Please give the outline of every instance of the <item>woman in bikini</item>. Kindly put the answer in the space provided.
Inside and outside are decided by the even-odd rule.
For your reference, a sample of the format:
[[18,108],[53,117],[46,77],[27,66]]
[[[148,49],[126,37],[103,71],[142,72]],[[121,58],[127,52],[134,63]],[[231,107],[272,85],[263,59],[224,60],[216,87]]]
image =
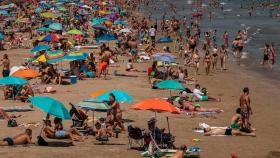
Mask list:
[[222,45],[222,47],[219,52],[221,64],[221,70],[226,70],[226,66],[227,52],[225,45]]
[[211,64],[211,56],[209,50],[206,50],[206,53],[203,60],[204,61],[205,71],[206,71],[206,75],[209,75]]
[[217,44],[215,44],[212,52],[212,69],[213,71],[216,67],[218,59],[218,49]]
[[196,49],[194,54],[192,58],[193,63],[195,68],[195,75],[198,73],[199,69],[199,63],[200,57],[198,53],[198,50]]
[[112,112],[113,116],[114,124],[112,128],[115,129],[117,125],[118,126],[124,131],[125,131],[125,128],[122,122],[122,112],[120,108],[120,104],[117,102],[114,94],[110,94],[110,99],[109,104],[111,107]]

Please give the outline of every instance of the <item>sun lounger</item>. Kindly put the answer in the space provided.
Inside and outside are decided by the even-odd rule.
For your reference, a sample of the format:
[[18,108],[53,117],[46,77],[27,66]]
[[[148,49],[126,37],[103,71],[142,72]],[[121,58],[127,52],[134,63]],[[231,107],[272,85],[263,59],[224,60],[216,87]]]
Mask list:
[[24,112],[33,111],[33,109],[31,107],[27,106],[12,106],[10,107],[0,107],[1,108],[6,112]]

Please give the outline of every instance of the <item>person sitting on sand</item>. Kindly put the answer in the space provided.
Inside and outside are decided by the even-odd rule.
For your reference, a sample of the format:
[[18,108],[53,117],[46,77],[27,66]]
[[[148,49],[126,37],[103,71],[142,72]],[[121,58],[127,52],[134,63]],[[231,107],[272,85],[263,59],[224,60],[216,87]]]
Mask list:
[[5,87],[4,90],[4,99],[6,100],[10,98],[13,98],[13,86],[9,85]]
[[106,137],[110,137],[114,136],[113,129],[112,131],[112,126],[110,124],[106,123],[106,119],[102,118],[100,118],[95,125],[96,129],[97,129],[97,133],[96,137],[97,139]]
[[134,69],[132,61],[132,59],[129,59],[127,64],[126,65],[126,71],[137,71],[137,69]]
[[27,102],[30,96],[34,96],[34,92],[30,86],[31,85],[23,85],[22,89],[23,87],[21,94],[15,98],[18,100],[21,100],[23,102]]
[[26,129],[25,132],[18,135],[14,137],[8,137],[4,138],[1,142],[0,140],[0,146],[10,146],[17,145],[32,144],[36,144],[30,140],[32,140],[32,130],[30,129]]
[[75,135],[70,132],[64,131],[57,131],[53,128],[50,120],[44,120],[45,126],[43,130],[43,133],[44,131],[46,137],[52,139],[70,139],[76,141],[81,141],[83,140],[82,137]]
[[256,137],[256,134],[252,132],[251,133],[247,133],[239,131],[238,129],[226,128],[227,129],[223,128],[205,128],[204,131],[204,136],[215,136],[219,135],[232,136],[247,136]]
[[14,115],[10,115],[10,116],[3,110],[5,109],[0,108],[0,119],[11,120],[9,119],[20,117],[21,115],[16,116]]
[[193,93],[196,99],[198,99],[200,101],[220,101],[220,99],[217,99],[213,97],[211,97],[201,92],[200,87],[199,83],[198,85],[197,83],[195,86],[195,90],[194,88]]
[[236,110],[236,114],[233,115],[231,119],[231,128],[234,129],[240,129],[241,119],[241,108],[237,108]]
[[188,101],[184,99],[180,99],[178,103],[179,103],[180,107],[180,109],[189,111],[200,112],[214,112],[219,113],[223,111],[224,110],[222,110],[218,108],[202,108],[200,104],[198,104],[198,103],[194,105],[193,103]]

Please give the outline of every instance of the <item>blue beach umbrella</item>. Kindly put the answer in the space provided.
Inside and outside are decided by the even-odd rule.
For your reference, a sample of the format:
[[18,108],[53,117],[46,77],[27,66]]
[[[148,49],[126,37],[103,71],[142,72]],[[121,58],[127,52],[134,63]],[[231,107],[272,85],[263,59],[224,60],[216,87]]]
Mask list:
[[92,20],[92,24],[95,25],[102,24],[102,23],[110,20],[111,19],[104,17],[106,18],[93,18]]
[[155,62],[156,61],[160,61],[170,63],[176,63],[176,59],[168,56],[158,56],[154,57]]
[[157,42],[158,43],[170,43],[174,41],[172,39],[168,37],[163,37],[165,38],[159,38]]
[[111,34],[105,34],[96,39],[96,41],[108,41],[117,40],[117,37],[115,35]]
[[28,84],[28,81],[25,79],[18,77],[12,76],[8,76],[10,77],[1,78],[0,81],[0,85],[21,85]]
[[54,116],[58,117],[58,118],[70,120],[71,118],[71,117],[68,111],[62,103],[60,102],[59,101],[47,96],[36,96],[34,97],[30,97],[29,99],[34,106],[47,113]]
[[109,110],[110,108],[110,106],[105,102],[100,101],[96,100],[84,100],[86,101],[82,101],[77,104],[77,106],[83,109],[88,110],[94,111],[105,112]]
[[109,101],[109,98],[110,94],[113,94],[116,98],[117,101],[122,103],[126,102],[130,102],[129,103],[133,101],[133,97],[131,96],[127,93],[123,91],[119,90],[113,90],[108,92],[107,92],[103,94],[102,94],[95,98],[96,99],[100,101]]
[[35,47],[31,50],[32,54],[33,52],[37,52],[45,50],[49,50],[51,48],[47,45],[39,45]]
[[5,37],[3,33],[0,32],[0,40],[4,40],[4,36]]

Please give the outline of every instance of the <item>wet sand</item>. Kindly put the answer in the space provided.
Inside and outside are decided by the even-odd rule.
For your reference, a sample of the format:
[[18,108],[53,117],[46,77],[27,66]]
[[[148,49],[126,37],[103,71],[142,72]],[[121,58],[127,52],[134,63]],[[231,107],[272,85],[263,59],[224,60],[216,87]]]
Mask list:
[[[205,102],[201,103],[203,107],[217,107],[221,108],[225,111],[214,118],[202,118],[198,117],[192,118],[188,116],[163,113],[157,115],[159,127],[167,129],[166,116],[169,116],[171,133],[176,136],[176,140],[175,144],[179,146],[183,144],[200,146],[202,150],[201,155],[204,158],[211,158],[215,157],[220,158],[230,157],[230,153],[235,153],[241,158],[263,158],[271,151],[280,151],[279,135],[280,127],[277,122],[280,118],[278,104],[280,102],[279,93],[279,82],[272,81],[260,75],[250,71],[242,69],[232,64],[228,67],[228,71],[224,72],[217,71],[210,76],[206,76],[201,66],[199,78],[199,82],[203,87],[207,87],[208,91],[211,96],[220,96],[223,102]],[[63,158],[90,157],[101,158],[141,157],[140,152],[135,150],[127,150],[127,133],[121,133],[119,139],[111,138],[108,145],[96,145],[95,137],[91,137],[84,142],[74,143],[76,146],[66,147],[46,147],[32,146],[24,147],[20,146],[16,147],[0,147],[0,157],[6,158],[10,157],[35,158],[39,157],[46,158],[52,157]],[[163,90],[155,90],[151,89],[145,73],[134,73],[139,76],[135,78],[129,77],[117,77],[110,75],[111,80],[91,79],[80,81],[76,85],[62,86],[53,86],[59,91],[55,94],[48,95],[59,100],[69,108],[68,102],[76,103],[85,99],[90,98],[90,93],[102,89],[106,90],[117,89],[125,90],[134,97],[134,103],[149,98],[163,98],[169,96],[169,91]],[[192,129],[202,122],[215,126],[226,126],[230,124],[230,119],[238,105],[238,101],[241,91],[244,86],[248,86],[251,91],[250,95],[254,114],[251,120],[253,126],[257,128],[257,138],[245,137],[205,137],[198,133],[194,133]],[[123,118],[133,120],[132,124],[139,127],[144,128],[147,120],[155,113],[148,111],[140,111],[128,110],[128,104],[122,104],[121,108],[125,110]],[[47,114],[35,108],[33,112],[15,113],[24,115],[17,119],[18,123],[26,122],[41,122],[43,117]],[[29,50],[21,49],[19,50],[10,50],[2,53],[8,53],[11,59],[12,65],[18,65],[22,62],[22,58],[29,55]],[[24,130],[24,127],[7,128],[7,122],[2,120],[0,124],[1,131],[0,138],[8,136],[12,136]],[[0,106],[27,105],[31,104],[3,100],[3,94],[1,94]],[[148,63],[144,63],[134,65],[140,70],[146,70]],[[122,62],[120,68],[110,68],[110,74],[116,69],[120,72],[124,72],[124,65]],[[40,127],[32,128],[34,130],[33,139],[40,133]],[[191,141],[194,138],[199,138],[202,142],[194,143]],[[71,126],[71,121],[64,121],[65,127]],[[95,113],[100,116],[105,116],[105,113]],[[193,74],[192,68],[189,74]],[[188,86],[193,88],[193,84]],[[177,92],[172,93],[177,95]]]

